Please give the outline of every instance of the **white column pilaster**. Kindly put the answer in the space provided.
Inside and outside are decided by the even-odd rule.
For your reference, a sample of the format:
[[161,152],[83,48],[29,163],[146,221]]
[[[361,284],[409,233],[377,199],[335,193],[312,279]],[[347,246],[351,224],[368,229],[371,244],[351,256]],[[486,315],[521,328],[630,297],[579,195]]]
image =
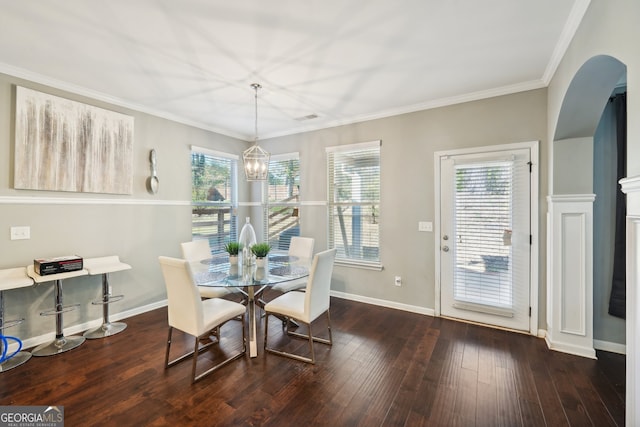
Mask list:
[[593,346],[593,203],[596,195],[590,194],[579,195],[557,195],[548,197],[547,306],[547,333],[546,340],[550,349],[591,358],[595,358],[595,350]]

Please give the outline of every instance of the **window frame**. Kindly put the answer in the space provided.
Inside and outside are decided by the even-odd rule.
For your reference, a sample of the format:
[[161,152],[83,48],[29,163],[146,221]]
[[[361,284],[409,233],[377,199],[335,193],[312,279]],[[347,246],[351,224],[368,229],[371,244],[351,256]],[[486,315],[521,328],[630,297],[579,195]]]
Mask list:
[[[291,160],[296,160],[298,163],[298,180],[299,186],[297,194],[298,200],[294,202],[271,201],[269,192],[270,186],[268,180],[264,182],[262,194],[263,198],[262,202],[263,206],[263,219],[264,241],[272,243],[269,238],[270,234],[270,209],[276,207],[289,208],[297,209],[298,215],[297,225],[300,226],[300,211],[301,201],[300,203],[301,188],[300,157],[299,152],[289,152],[291,153],[275,154],[271,154],[269,169],[269,175],[271,178],[272,168],[272,163],[277,162],[281,162]],[[276,249],[284,250],[288,250],[288,244],[286,248],[281,246],[279,241]]]
[[[382,270],[383,268],[380,247],[381,235],[380,219],[381,217],[381,189],[382,159],[381,140],[336,146],[326,147],[327,197],[327,247],[330,249],[336,247],[335,238],[334,209],[338,206],[377,206],[378,214],[376,217],[378,226],[377,239],[377,259],[373,260],[368,260],[360,258],[343,256],[339,250],[336,259],[336,264],[353,267],[376,270]],[[377,150],[378,162],[378,190],[377,188],[378,199],[352,203],[344,202],[336,202],[334,194],[334,178],[333,171],[335,158],[333,156],[337,153],[356,153],[372,150]],[[365,246],[361,244],[360,248],[361,253]]]
[[[218,244],[211,244],[211,236],[217,235],[212,233],[205,235],[209,242],[213,254],[224,252],[224,244],[228,241],[237,241],[238,235],[238,220],[237,216],[238,200],[238,168],[239,156],[232,154],[192,145],[190,152],[191,165],[192,169],[191,180],[191,186],[192,192],[191,196],[192,224],[191,231],[193,240],[203,237],[201,234],[194,234],[194,210],[200,208],[214,207],[217,208],[223,208],[227,207],[229,210],[229,236]],[[229,162],[229,174],[231,181],[229,194],[229,198],[224,201],[208,201],[194,200],[193,187],[194,189],[193,160],[194,154],[200,154],[222,162]]]

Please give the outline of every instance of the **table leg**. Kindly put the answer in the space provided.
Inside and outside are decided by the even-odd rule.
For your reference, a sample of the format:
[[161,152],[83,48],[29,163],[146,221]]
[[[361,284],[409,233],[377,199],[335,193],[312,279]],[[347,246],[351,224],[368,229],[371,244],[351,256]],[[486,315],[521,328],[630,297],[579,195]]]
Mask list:
[[50,343],[41,345],[32,351],[33,356],[46,356],[58,354],[75,348],[82,344],[85,340],[85,338],[81,336],[77,336],[65,337],[63,331],[63,313],[70,310],[63,305],[62,280],[55,280],[54,288],[55,308],[54,313],[56,317],[56,337],[54,341]]
[[247,303],[249,314],[248,323],[249,321],[249,354],[251,358],[257,357],[257,319],[255,303],[255,292],[253,286],[247,286]]

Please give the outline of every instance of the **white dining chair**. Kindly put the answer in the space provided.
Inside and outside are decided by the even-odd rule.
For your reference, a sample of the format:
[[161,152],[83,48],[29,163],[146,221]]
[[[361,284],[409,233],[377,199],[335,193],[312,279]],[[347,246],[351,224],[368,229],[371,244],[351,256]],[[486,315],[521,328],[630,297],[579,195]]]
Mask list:
[[[195,382],[232,361],[241,357],[246,353],[246,339],[244,327],[244,321],[246,309],[244,305],[231,301],[219,298],[213,298],[202,300],[194,281],[188,261],[181,259],[160,256],[159,261],[166,286],[168,302],[168,321],[169,327],[165,359],[165,369],[193,356],[191,382]],[[220,344],[220,338],[207,344],[201,344],[201,339],[206,338],[228,321],[240,316],[242,320],[241,324],[242,332],[242,350],[220,362],[202,373],[196,375],[197,361],[200,353],[215,344]],[[194,350],[169,362],[173,329],[176,328],[194,337],[195,341]]]
[[[313,256],[315,239],[307,237],[293,236],[291,239],[288,251],[288,255],[300,258],[311,259]],[[283,293],[305,288],[308,278],[304,277],[299,279],[283,282],[273,286],[272,289]]]
[[[189,262],[201,261],[212,257],[211,251],[208,240],[201,239],[193,241],[181,243],[182,257]],[[232,293],[232,290],[226,287],[198,286],[198,290],[202,298],[220,298]]]
[[[316,254],[313,260],[305,292],[289,292],[279,296],[264,306],[266,316],[264,338],[264,345],[265,351],[302,361],[315,364],[314,341],[326,344],[332,345],[332,337],[330,317],[330,286],[336,252],[335,248]],[[308,335],[290,331],[288,320],[285,326],[285,331],[288,335],[308,339],[311,358],[275,349],[268,346],[269,315],[271,314],[295,320],[307,326]],[[311,324],[325,312],[327,316],[328,339],[312,336]]]

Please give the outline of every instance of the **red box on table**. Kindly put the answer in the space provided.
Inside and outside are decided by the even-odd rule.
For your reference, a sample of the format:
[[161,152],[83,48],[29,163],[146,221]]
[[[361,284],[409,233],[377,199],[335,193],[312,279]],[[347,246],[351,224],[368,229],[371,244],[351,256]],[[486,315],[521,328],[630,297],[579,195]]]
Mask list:
[[36,273],[42,276],[52,274],[62,273],[80,270],[83,270],[83,258],[76,255],[72,255],[70,256],[66,256],[42,259],[34,259],[34,269]]

